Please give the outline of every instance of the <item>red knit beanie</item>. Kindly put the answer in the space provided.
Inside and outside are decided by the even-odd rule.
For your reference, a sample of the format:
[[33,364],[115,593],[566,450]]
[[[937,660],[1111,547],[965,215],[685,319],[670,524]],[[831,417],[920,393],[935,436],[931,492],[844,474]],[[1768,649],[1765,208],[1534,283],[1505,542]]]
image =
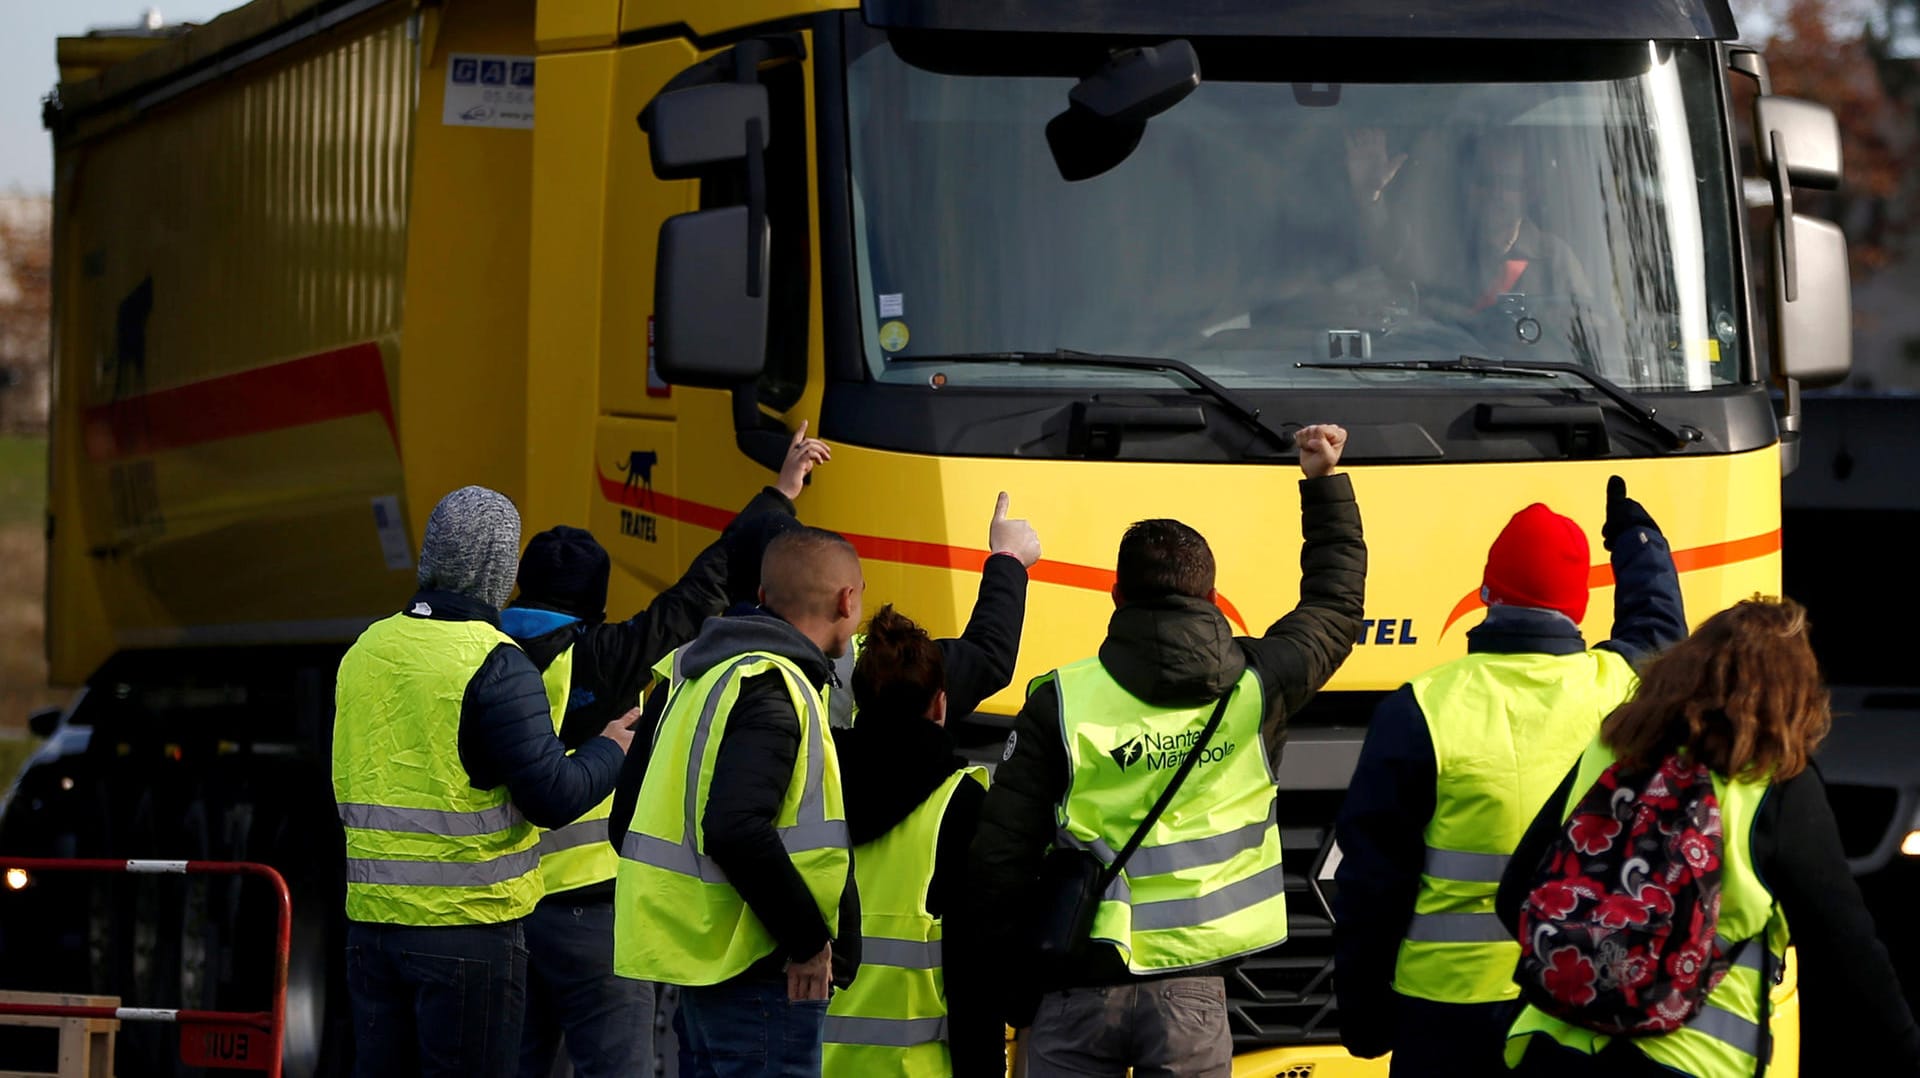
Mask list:
[[1516,513],[1491,545],[1483,579],[1489,603],[1556,610],[1578,623],[1584,619],[1589,601],[1588,579],[1590,546],[1584,532],[1577,523],[1537,502]]

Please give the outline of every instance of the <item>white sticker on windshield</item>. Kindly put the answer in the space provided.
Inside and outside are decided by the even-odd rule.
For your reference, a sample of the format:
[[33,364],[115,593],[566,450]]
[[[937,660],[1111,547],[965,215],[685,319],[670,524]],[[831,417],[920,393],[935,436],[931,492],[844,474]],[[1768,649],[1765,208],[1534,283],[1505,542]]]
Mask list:
[[878,295],[879,317],[884,318],[899,318],[904,316],[904,298],[902,293]]

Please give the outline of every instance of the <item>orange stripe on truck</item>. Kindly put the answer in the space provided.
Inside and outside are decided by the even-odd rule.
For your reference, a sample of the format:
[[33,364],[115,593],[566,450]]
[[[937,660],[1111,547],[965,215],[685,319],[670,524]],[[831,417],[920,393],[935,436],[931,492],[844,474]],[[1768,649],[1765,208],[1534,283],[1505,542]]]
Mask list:
[[[980,570],[989,554],[985,549],[842,532],[863,559],[908,565],[975,572]],[[597,473],[602,495],[606,501],[715,531],[723,530],[735,517],[734,511],[627,485],[624,481]],[[1029,580],[1110,594],[1117,577],[1113,570],[1043,558],[1029,570]],[[1238,610],[1225,596],[1216,596],[1217,607],[1243,633],[1250,631]]]
[[[1756,559],[1781,550],[1781,531],[1776,529],[1771,532],[1730,541],[1674,551],[1672,556],[1677,571],[1683,573],[1700,569],[1720,567]],[[1443,625],[1442,637],[1460,617],[1485,606],[1477,588],[1457,603]],[[1610,587],[1616,582],[1609,562],[1590,567],[1588,582],[1589,588]]]

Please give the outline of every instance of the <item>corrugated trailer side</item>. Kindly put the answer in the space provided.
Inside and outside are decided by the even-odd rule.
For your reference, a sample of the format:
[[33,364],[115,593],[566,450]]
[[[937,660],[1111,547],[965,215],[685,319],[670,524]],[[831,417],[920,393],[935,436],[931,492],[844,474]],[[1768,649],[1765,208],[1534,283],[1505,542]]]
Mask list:
[[[64,82],[46,113],[56,146],[55,414],[49,504],[49,645],[56,682],[86,686],[0,808],[0,851],[28,855],[262,860],[280,869],[293,887],[296,922],[289,1002],[288,1075],[341,1074],[351,1062],[342,965],[341,840],[326,773],[337,657],[365,623],[399,608],[413,588],[414,556],[428,509],[446,489],[476,481],[524,498],[534,0],[256,0],[203,27],[160,41],[89,39],[62,47]],[[0,987],[118,994],[131,1006],[258,1008],[272,956],[267,911],[239,883],[138,877],[109,884],[41,878],[0,894]],[[130,1025],[122,1029],[116,1074],[176,1074],[174,1031]],[[521,112],[505,116],[464,98],[523,100]]]
[[[81,683],[116,650],[184,645],[216,645],[346,637],[406,588],[408,556],[395,384],[402,327],[410,165],[418,80],[417,33],[408,4],[388,3],[295,41],[232,73],[192,84],[193,68],[113,96],[115,70],[66,92],[56,116],[56,401],[49,602],[51,655],[56,681]],[[226,18],[173,44],[217,51]],[[157,49],[127,67],[168,59]]]

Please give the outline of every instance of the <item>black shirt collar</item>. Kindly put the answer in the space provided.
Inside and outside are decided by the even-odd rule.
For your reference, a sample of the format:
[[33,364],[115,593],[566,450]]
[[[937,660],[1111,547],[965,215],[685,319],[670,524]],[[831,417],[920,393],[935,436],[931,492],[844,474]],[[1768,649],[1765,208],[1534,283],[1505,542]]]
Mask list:
[[1556,611],[1504,606],[1489,607],[1486,620],[1467,634],[1469,653],[1537,653],[1553,655],[1575,654],[1588,649],[1577,624]]
[[484,601],[456,593],[436,590],[420,590],[408,602],[403,612],[410,616],[431,620],[450,621],[483,621],[497,628],[499,624],[499,611]]

